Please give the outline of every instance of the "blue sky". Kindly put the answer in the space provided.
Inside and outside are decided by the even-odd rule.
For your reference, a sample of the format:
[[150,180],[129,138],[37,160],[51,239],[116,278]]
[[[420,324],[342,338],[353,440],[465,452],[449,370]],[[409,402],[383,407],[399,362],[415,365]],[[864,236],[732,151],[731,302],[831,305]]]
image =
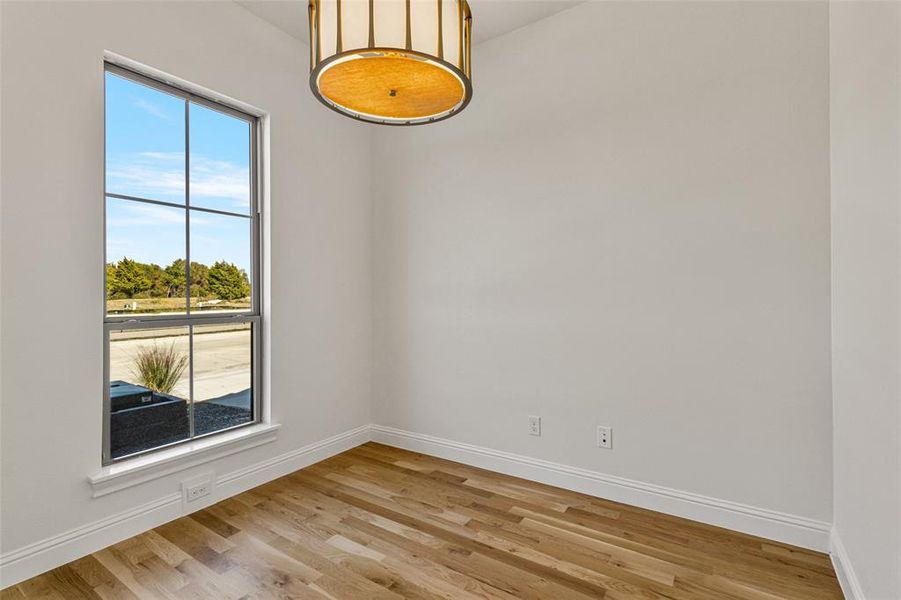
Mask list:
[[[106,178],[107,192],[169,202],[185,206],[185,100],[115,75],[106,73]],[[190,129],[190,205],[249,215],[250,127],[248,122],[193,103],[189,105]],[[185,258],[185,209],[107,198],[107,262],[115,262],[126,256],[139,261],[166,266],[178,258]],[[210,265],[219,259],[231,262],[250,273],[250,219],[191,210],[191,260]]]

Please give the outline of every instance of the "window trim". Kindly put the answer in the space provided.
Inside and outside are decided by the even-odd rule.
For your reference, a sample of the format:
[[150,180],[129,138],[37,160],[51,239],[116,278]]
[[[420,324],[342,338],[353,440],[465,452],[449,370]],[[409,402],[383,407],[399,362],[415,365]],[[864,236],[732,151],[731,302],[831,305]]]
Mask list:
[[[103,66],[103,98],[104,108],[103,131],[103,262],[102,267],[103,313],[103,372],[102,439],[101,465],[105,467],[156,452],[187,444],[262,423],[263,376],[262,259],[262,181],[261,158],[262,136],[261,117],[221,101],[206,97],[171,82],[164,82],[105,59]],[[190,436],[186,439],[116,458],[111,458],[110,443],[110,332],[116,330],[179,326],[187,327],[193,336],[192,326],[214,325],[224,323],[249,323],[251,328],[251,386],[253,419],[246,423],[200,435],[194,435],[193,408],[193,397],[190,402]],[[213,311],[192,313],[190,305],[190,219],[186,218],[186,301],[184,314],[109,315],[107,311],[106,273],[107,257],[107,198],[161,205],[185,210],[186,217],[193,211],[197,211],[249,219],[251,230],[251,309],[243,312]],[[107,72],[185,101],[185,198],[182,204],[114,193],[107,190],[106,115],[106,76]],[[243,120],[250,125],[250,204],[248,215],[201,207],[193,207],[190,203],[190,107],[191,103]],[[190,384],[193,396],[193,358],[192,354],[189,370]]]

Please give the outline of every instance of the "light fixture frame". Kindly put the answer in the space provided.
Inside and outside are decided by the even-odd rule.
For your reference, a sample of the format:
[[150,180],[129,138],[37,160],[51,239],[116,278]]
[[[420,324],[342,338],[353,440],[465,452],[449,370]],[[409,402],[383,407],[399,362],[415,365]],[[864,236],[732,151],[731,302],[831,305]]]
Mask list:
[[[463,68],[432,54],[412,49],[411,37],[410,0],[406,0],[406,48],[374,45],[373,5],[375,0],[370,0],[369,45],[346,50],[342,49],[341,22],[341,0],[337,1],[337,53],[321,60],[319,9],[319,0],[309,0],[308,7],[310,34],[310,88],[315,98],[328,108],[340,114],[362,122],[392,126],[411,126],[429,124],[445,120],[460,113],[470,103],[473,93],[471,74],[472,17],[468,0],[457,0],[460,22],[458,52]],[[321,75],[336,63],[352,57],[366,54],[381,55],[396,55],[412,59],[427,61],[450,72],[461,84],[464,91],[462,100],[452,108],[435,116],[419,117],[410,119],[382,117],[348,109],[330,100],[320,92],[318,82]],[[442,27],[439,23],[439,40],[442,36]],[[367,60],[362,57],[354,60]],[[443,0],[435,0],[440,4]]]

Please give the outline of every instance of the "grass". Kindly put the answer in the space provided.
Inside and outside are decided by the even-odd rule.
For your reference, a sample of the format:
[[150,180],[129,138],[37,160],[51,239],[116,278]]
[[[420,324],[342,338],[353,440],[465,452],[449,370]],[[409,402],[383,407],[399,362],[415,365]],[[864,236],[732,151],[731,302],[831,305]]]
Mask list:
[[[172,298],[162,297],[160,298],[138,298],[107,300],[106,304],[107,314],[143,314],[152,313],[183,312],[187,300],[183,297],[176,297]],[[251,306],[249,298],[211,303],[211,299],[191,298],[191,304],[192,310],[248,310]],[[136,307],[132,308],[135,303]]]
[[142,346],[138,349],[133,370],[133,374],[141,385],[152,390],[165,394],[171,392],[181,377],[188,364],[188,356],[177,351],[173,341],[168,347],[154,343],[152,346]]

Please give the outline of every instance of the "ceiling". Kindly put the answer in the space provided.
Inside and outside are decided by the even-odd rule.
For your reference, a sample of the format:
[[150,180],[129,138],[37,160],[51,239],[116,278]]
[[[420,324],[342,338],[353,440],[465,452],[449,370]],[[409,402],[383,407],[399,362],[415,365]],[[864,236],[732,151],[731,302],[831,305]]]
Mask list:
[[[504,34],[579,4],[585,0],[469,0],[473,16],[473,39],[476,44]],[[242,6],[251,12],[305,43],[309,43],[309,36],[307,10],[308,0],[235,0]]]

